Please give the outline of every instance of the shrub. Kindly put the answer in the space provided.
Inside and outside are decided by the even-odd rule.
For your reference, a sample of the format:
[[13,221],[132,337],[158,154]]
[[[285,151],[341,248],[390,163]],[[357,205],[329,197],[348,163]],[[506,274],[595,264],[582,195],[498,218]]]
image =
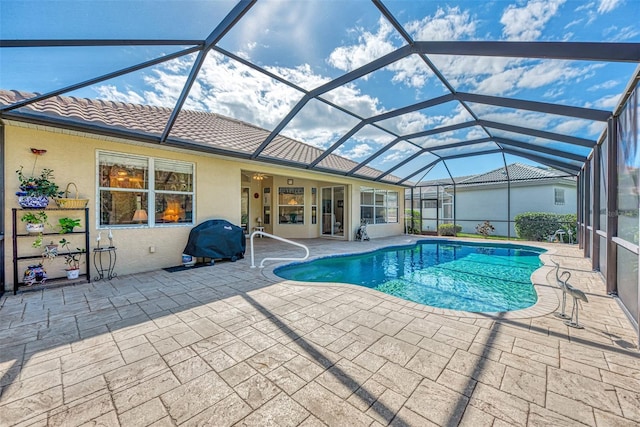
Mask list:
[[462,226],[461,225],[447,224],[440,224],[438,228],[438,234],[442,236],[455,236],[462,230]]
[[415,210],[405,209],[405,216],[407,224],[407,233],[412,234],[420,234],[421,214],[419,210]]
[[577,229],[577,216],[574,214],[558,214],[538,212],[529,212],[516,215],[515,220],[515,229],[518,237],[526,240],[541,241],[546,240],[548,236],[552,235],[559,229],[572,232],[575,237]]

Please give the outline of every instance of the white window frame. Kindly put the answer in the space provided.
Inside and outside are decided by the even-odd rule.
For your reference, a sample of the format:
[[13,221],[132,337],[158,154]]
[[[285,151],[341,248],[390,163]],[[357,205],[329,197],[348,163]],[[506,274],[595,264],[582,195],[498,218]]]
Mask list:
[[557,205],[565,205],[566,201],[565,200],[565,189],[561,188],[554,188],[554,204]]
[[[362,207],[371,208],[373,213],[370,224],[372,225],[379,224],[394,224],[399,222],[399,192],[392,190],[383,190],[366,187],[361,187],[360,204],[360,215],[362,220]],[[378,221],[379,216],[375,213],[379,209],[384,209],[384,217],[383,221]],[[372,195],[370,197],[372,204],[363,203],[364,193]],[[394,194],[395,192],[395,206],[389,203],[389,195]],[[395,215],[390,214],[391,210],[395,211]]]
[[[102,150],[96,150],[96,229],[101,230],[112,228],[124,229],[129,228],[141,228],[192,227],[196,222],[195,211],[196,213],[196,170],[195,163],[178,160],[125,153]],[[147,222],[139,224],[107,224],[101,225],[101,191],[115,191],[139,193],[143,193],[147,194]],[[148,184],[148,188],[136,189],[105,187],[100,185],[100,160],[102,155],[107,155],[122,156],[147,161]],[[156,198],[156,194],[176,194],[187,195],[191,197],[192,209],[191,222],[167,223],[155,223],[155,208],[151,209],[150,206],[155,206]],[[192,191],[179,191],[155,190],[155,160],[162,162],[174,162],[190,167],[192,171]]]
[[[305,225],[305,187],[301,186],[295,187],[277,187],[278,216],[278,220],[277,224],[282,225]],[[283,195],[287,196],[283,198],[296,202],[294,204],[282,203],[281,199]],[[299,219],[297,213],[289,214],[288,211],[293,209],[297,211],[302,211]],[[288,218],[295,219],[295,221],[289,222],[283,222],[282,218]]]

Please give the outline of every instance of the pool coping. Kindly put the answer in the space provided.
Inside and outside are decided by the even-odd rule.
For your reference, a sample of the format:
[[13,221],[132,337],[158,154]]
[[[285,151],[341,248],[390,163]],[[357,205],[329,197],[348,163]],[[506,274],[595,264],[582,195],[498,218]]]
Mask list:
[[[347,283],[323,282],[307,282],[284,279],[273,273],[275,269],[291,262],[292,261],[283,262],[263,267],[261,272],[264,277],[272,281],[295,286],[309,286],[331,288],[343,288],[348,287],[355,290],[362,291],[392,302],[418,311],[462,318],[507,319],[516,319],[540,317],[552,313],[558,309],[560,302],[560,288],[554,283],[550,282],[549,276],[555,268],[551,261],[551,256],[556,253],[554,248],[541,245],[536,242],[502,242],[491,241],[490,244],[501,245],[514,244],[539,248],[547,251],[539,256],[543,265],[532,273],[531,280],[538,297],[537,302],[533,305],[523,309],[505,312],[471,312],[434,307],[420,303],[410,301],[373,289],[358,285]],[[427,237],[419,236],[411,236],[413,241],[407,244],[414,244],[421,240],[447,240],[463,242],[482,243],[483,240],[432,236]],[[309,257],[305,262],[327,257],[351,254],[356,254],[371,252],[383,247],[404,246],[400,244],[393,244],[359,251],[353,251],[332,255],[321,255]]]

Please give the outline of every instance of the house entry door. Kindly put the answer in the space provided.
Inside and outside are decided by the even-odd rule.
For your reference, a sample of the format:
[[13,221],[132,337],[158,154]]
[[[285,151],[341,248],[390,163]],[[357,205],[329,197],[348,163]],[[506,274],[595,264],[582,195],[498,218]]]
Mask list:
[[325,187],[321,189],[322,220],[321,225],[321,234],[325,236],[344,236],[344,223],[345,213],[344,209],[345,203],[345,186],[336,186],[334,187]]
[[421,199],[421,234],[433,234],[437,233],[438,224],[439,218],[438,199]]

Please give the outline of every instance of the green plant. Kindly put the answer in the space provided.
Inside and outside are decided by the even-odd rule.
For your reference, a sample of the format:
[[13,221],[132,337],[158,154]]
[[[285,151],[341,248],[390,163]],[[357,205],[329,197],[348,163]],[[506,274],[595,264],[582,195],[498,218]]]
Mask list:
[[43,260],[42,264],[47,260],[52,260],[57,257],[58,253],[58,245],[53,243],[53,241],[49,241],[51,242],[45,246],[45,250],[42,254],[42,260]]
[[42,245],[43,239],[43,235],[42,233],[38,233],[36,236],[36,238],[32,244],[32,247],[37,248],[41,247]]
[[41,211],[37,212],[26,212],[21,218],[21,222],[26,222],[32,224],[47,224],[48,217],[46,213],[44,211]]
[[66,217],[63,217],[58,219],[60,230],[60,234],[64,234],[73,232],[73,229],[80,226],[81,220],[79,219],[74,219]]
[[440,224],[438,227],[438,234],[442,236],[455,236],[462,230],[462,226],[455,224]]
[[[21,222],[25,222],[28,224],[40,224],[47,225],[48,215],[43,211],[36,212],[27,212],[21,216]],[[41,247],[42,243],[43,236],[42,232],[36,233],[36,238],[32,244],[32,247],[36,248]]]
[[526,240],[539,241],[543,241],[558,230],[571,231],[575,237],[577,229],[577,216],[574,214],[559,214],[539,212],[528,212],[516,215],[515,220],[515,229],[518,237]]
[[23,166],[19,166],[21,167],[16,171],[20,184],[19,186],[21,191],[26,192],[26,195],[33,196],[62,197],[63,192],[59,191],[59,186],[53,182],[53,170],[46,168],[37,176],[25,176],[23,172]]
[[76,248],[77,253],[72,253],[70,247],[70,241],[64,238],[62,238],[59,242],[62,248],[66,249],[67,253],[65,256],[65,262],[67,266],[66,270],[75,270],[79,269],[80,265],[81,259],[82,254],[86,252],[84,248]]
[[493,225],[487,220],[485,220],[483,224],[478,224],[476,227],[476,232],[481,235],[486,239],[491,233],[495,231],[495,229]]
[[419,210],[415,210],[405,209],[405,216],[407,224],[407,233],[412,234],[420,234],[421,215]]

